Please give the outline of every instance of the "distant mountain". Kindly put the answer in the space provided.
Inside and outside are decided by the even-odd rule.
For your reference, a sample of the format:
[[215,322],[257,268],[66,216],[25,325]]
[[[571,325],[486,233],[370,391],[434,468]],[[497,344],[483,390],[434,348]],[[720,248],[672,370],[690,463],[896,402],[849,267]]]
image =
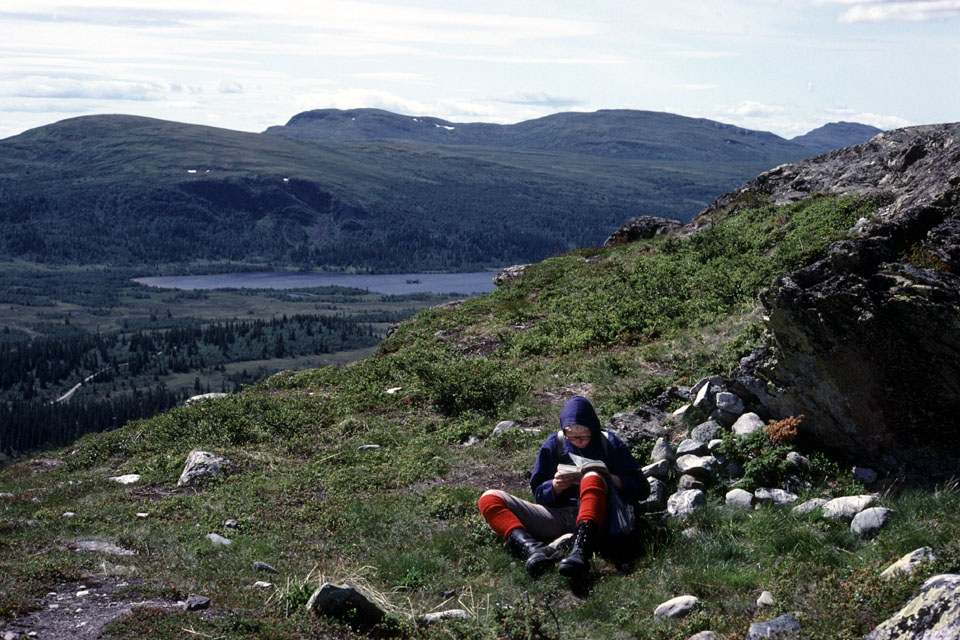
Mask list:
[[872,126],[849,122],[828,123],[801,136],[794,137],[789,141],[803,146],[813,151],[816,156],[836,149],[851,146],[868,140],[884,130]]
[[256,265],[389,271],[467,270],[535,260],[577,247],[597,245],[628,216],[659,215],[687,221],[713,198],[772,166],[811,155],[811,148],[769,134],[700,119],[638,111],[558,114],[514,125],[462,124],[373,110],[329,111],[299,113],[288,125],[257,134],[122,115],[72,118],[0,141],[0,258],[59,263],[151,266],[161,263],[191,264],[228,261]]
[[666,113],[632,110],[603,110],[591,113],[560,113],[511,125],[483,123],[456,123],[432,117],[407,116],[376,109],[322,109],[296,114],[286,125],[269,127],[264,133],[309,140],[342,141],[405,140],[434,144],[533,149],[632,159],[690,162],[697,160],[747,162],[776,165],[788,158],[797,159],[836,148],[865,141],[880,131],[874,128],[850,123],[828,125],[790,141],[771,133],[746,129],[705,119],[692,118]]

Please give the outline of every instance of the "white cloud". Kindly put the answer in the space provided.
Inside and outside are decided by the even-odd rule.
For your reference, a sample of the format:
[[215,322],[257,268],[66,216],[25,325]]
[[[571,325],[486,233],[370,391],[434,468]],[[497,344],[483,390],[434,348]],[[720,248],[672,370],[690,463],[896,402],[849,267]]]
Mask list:
[[721,85],[706,83],[690,83],[688,84],[678,84],[672,85],[676,88],[685,91],[703,91],[719,89]]
[[422,74],[409,72],[393,72],[383,71],[381,72],[372,72],[356,73],[352,74],[353,78],[393,82],[407,82],[420,83],[427,80]]
[[726,115],[747,118],[765,117],[774,114],[779,114],[785,111],[784,107],[777,105],[769,105],[754,101],[744,101],[735,106],[720,107],[720,111]]
[[148,101],[162,100],[170,87],[148,82],[101,80],[80,80],[69,78],[37,77],[27,77],[20,81],[0,84],[0,93],[14,97],[52,99],[82,99]]
[[243,93],[245,90],[243,85],[236,81],[232,81],[222,80],[218,86],[218,91],[222,94],[232,94]]
[[911,124],[908,120],[899,116],[878,114],[869,112],[858,111],[847,107],[840,106],[826,109],[825,112],[832,117],[837,117],[847,121],[851,121],[874,126],[885,130],[910,126]]
[[294,101],[299,111],[321,108],[336,108],[341,109],[364,108],[377,108],[404,114],[415,115],[432,115],[430,106],[416,100],[411,100],[383,90],[356,88],[345,88],[331,91],[320,90],[309,91],[295,96]]
[[829,4],[852,5],[838,16],[838,22],[845,24],[865,22],[886,22],[899,21],[920,22],[943,19],[960,16],[960,0],[817,0],[815,4]]

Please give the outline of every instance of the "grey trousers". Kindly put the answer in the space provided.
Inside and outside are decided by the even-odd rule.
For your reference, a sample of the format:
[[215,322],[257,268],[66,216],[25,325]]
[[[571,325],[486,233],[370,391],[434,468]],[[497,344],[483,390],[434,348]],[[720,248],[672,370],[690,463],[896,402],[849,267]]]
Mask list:
[[526,501],[499,490],[489,490],[485,494],[498,494],[503,498],[508,509],[516,516],[531,535],[541,541],[549,542],[567,533],[572,533],[576,531],[576,520],[578,513],[578,506],[572,506],[556,508],[543,506]]

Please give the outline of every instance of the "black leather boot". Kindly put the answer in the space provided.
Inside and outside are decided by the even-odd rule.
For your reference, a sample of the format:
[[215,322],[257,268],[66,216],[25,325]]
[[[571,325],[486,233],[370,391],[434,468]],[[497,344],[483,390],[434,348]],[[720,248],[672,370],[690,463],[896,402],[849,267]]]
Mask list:
[[582,521],[578,525],[572,549],[569,555],[559,563],[559,573],[564,576],[572,578],[579,578],[589,573],[589,561],[594,553],[598,528],[595,523],[588,521]]
[[553,549],[533,537],[524,529],[519,527],[512,530],[509,534],[507,542],[512,552],[525,560],[525,568],[532,577],[540,574],[556,560]]

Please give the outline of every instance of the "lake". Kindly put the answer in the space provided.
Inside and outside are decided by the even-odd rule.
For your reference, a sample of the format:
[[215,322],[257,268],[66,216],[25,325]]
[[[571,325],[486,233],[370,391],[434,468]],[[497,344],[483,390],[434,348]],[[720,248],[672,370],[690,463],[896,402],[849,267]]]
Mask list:
[[443,294],[460,293],[469,295],[487,293],[495,289],[492,279],[496,272],[484,271],[469,273],[437,274],[420,273],[408,274],[352,274],[297,272],[257,272],[186,276],[170,276],[134,278],[135,282],[153,287],[190,290],[234,288],[277,289],[299,289],[315,287],[336,286],[364,289],[377,293],[395,295],[425,292]]

